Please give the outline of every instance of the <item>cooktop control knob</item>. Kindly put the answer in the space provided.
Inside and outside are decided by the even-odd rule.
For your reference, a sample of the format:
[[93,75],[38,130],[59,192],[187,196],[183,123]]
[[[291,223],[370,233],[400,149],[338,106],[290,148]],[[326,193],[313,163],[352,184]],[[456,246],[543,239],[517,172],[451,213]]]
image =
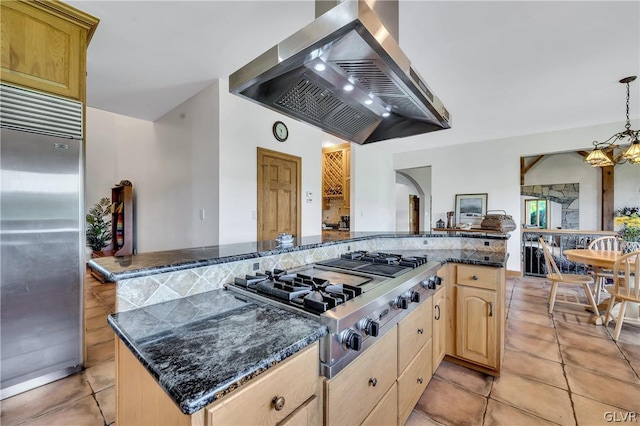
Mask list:
[[443,280],[441,277],[437,276],[435,276],[434,279],[436,285],[441,285]]
[[436,284],[435,281],[434,277],[430,277],[421,282],[422,286],[428,289],[435,289]]
[[408,309],[408,306],[411,300],[404,296],[398,296],[394,301],[394,308],[399,309]]
[[349,349],[357,351],[361,350],[362,337],[360,334],[351,329],[348,329],[341,333],[341,342]]
[[379,333],[379,323],[375,321],[368,317],[367,317],[363,319],[362,319],[359,324],[361,330],[366,334],[373,337],[377,337]]
[[414,302],[419,303],[420,301],[420,293],[419,293],[416,291],[412,291],[411,294],[411,302]]

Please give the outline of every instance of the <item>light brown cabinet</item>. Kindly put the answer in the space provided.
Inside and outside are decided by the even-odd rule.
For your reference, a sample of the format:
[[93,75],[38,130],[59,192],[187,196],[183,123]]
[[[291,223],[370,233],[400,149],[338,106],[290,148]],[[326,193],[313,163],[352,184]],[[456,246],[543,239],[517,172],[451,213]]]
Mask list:
[[496,311],[497,300],[495,291],[463,286],[459,286],[457,294],[457,348],[456,355],[464,359],[494,368],[497,366],[497,320]]
[[451,270],[455,275],[455,285],[451,294],[454,298],[453,303],[448,305],[455,309],[455,313],[450,314],[456,318],[453,324],[455,331],[455,345],[446,344],[447,354],[452,356],[452,361],[457,362],[488,374],[499,375],[504,351],[505,311],[504,307],[505,269],[473,265],[453,265]]
[[430,298],[422,301],[418,307],[398,323],[398,412],[397,425],[404,425],[411,412],[432,377],[432,339],[433,317],[432,302]]
[[124,344],[118,338],[116,344],[117,404],[116,423],[120,426],[134,425],[203,426],[264,424],[269,425],[322,425],[322,379],[318,374],[319,346],[317,342],[237,389],[190,416],[183,414]]
[[2,26],[1,49],[1,81],[13,83],[17,85],[71,98],[85,102],[86,62],[86,48],[99,21],[98,19],[61,2],[45,1],[14,1],[2,1],[0,18]]
[[205,425],[209,426],[224,425],[254,425],[259,424],[272,425],[289,422],[289,424],[321,424],[320,409],[321,398],[319,390],[320,379],[318,375],[318,343],[314,343],[313,347],[307,349],[262,375],[242,388],[213,403],[206,408]]
[[446,291],[445,286],[441,286],[432,297],[433,316],[432,343],[433,350],[432,355],[432,371],[435,372],[444,358],[446,350],[447,326]]
[[398,379],[398,416],[397,425],[404,425],[410,414],[426,388],[432,376],[432,339],[429,339]]
[[[324,422],[328,425],[357,425],[364,421],[396,382],[397,376],[397,327],[395,326],[333,378],[325,381],[324,387],[325,403],[325,411]],[[357,396],[356,404],[353,399],[346,396],[353,395]]]

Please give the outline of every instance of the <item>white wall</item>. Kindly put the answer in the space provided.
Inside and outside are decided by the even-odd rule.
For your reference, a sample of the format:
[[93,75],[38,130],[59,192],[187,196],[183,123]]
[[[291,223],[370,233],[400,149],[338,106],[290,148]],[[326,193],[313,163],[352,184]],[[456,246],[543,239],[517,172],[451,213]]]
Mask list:
[[416,195],[418,194],[412,182],[404,176],[396,173],[396,184],[395,188],[396,200],[396,219],[395,230],[399,232],[405,232],[409,231],[409,194]]
[[[220,155],[220,244],[255,241],[257,236],[257,146],[302,158],[302,180],[301,184],[302,196],[302,235],[321,235],[322,209],[321,185],[322,173],[322,141],[325,134],[306,124],[287,118],[280,114],[229,93],[227,80],[220,80]],[[278,120],[284,121],[289,130],[289,137],[284,143],[278,142],[272,134],[273,123]],[[307,191],[311,191],[313,195],[311,203],[307,203],[305,195]]]
[[[623,124],[619,123],[610,124],[495,140],[476,143],[434,148],[427,150],[399,153],[394,156],[394,169],[401,169],[424,166],[432,166],[432,207],[433,217],[446,217],[446,211],[454,210],[455,194],[480,193],[488,193],[488,209],[504,209],[514,217],[520,217],[520,157],[551,153],[589,149],[592,140],[602,140],[619,131]],[[520,227],[516,228],[508,242],[508,252],[510,256],[508,263],[508,270],[520,271]],[[638,128],[640,120],[634,120],[631,128]],[[437,138],[437,134],[427,136]]]
[[[86,206],[91,206],[101,197],[110,195],[110,188],[124,178],[133,182],[135,233],[134,247],[137,252],[145,252],[217,244],[218,221],[217,216],[218,169],[217,150],[217,85],[213,84],[155,122],[150,122],[87,107],[86,174]],[[199,208],[205,208],[205,220],[199,220]]]
[[393,231],[395,227],[395,172],[393,166],[393,157],[374,144],[364,145],[352,144],[351,153],[352,162],[351,181],[351,198],[352,202],[351,215],[351,231]]

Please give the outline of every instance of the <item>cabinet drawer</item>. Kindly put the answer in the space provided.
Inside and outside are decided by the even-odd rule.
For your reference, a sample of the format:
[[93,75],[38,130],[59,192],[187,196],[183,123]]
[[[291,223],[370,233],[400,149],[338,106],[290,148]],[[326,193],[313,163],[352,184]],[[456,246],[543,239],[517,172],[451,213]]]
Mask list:
[[433,311],[431,298],[422,301],[419,307],[398,323],[398,372],[401,374],[418,352],[430,338],[432,333],[432,313]]
[[416,404],[421,396],[432,376],[432,342],[430,339],[427,343],[409,365],[405,371],[398,379],[398,425],[404,425]]
[[457,265],[457,283],[463,285],[492,290],[496,290],[498,285],[499,277],[499,272],[497,268],[466,265]]
[[390,426],[395,425],[397,421],[397,412],[398,406],[397,401],[397,385],[395,382],[392,387],[363,422],[360,426],[377,426],[381,425]]
[[[356,425],[362,422],[392,386],[397,378],[397,326],[392,329],[331,380],[325,381],[325,425]],[[357,397],[357,404],[352,398],[348,398],[349,394]]]
[[[274,425],[284,419],[318,392],[320,378],[318,373],[319,367],[319,359],[318,342],[268,372],[264,373],[253,382],[239,388],[232,393],[207,407],[207,425],[250,425],[265,424]],[[284,397],[284,407],[280,410],[276,410],[272,401],[276,397]]]

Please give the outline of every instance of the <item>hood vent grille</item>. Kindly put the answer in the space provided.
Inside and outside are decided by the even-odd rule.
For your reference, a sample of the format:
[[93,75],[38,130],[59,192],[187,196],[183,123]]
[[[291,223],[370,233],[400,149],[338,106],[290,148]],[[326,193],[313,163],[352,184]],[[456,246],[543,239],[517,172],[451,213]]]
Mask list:
[[406,94],[390,79],[380,69],[373,61],[351,61],[347,62],[339,61],[334,63],[350,76],[356,79],[373,94],[379,97],[383,95],[387,95],[406,96]]
[[337,108],[341,106],[342,102],[327,92],[327,90],[321,88],[303,76],[294,84],[292,88],[283,95],[276,103],[287,109],[319,122],[328,114]]
[[439,98],[433,93],[411,66],[410,62],[376,13],[384,14],[386,22],[393,23],[394,0],[375,2],[368,0],[316,0],[316,11],[326,11],[309,24],[253,60],[229,76],[229,91],[285,115],[309,124],[345,140],[360,144],[365,144],[426,133],[451,128],[450,118]]
[[353,136],[373,125],[377,119],[374,115],[353,108],[331,94],[329,90],[321,87],[307,77],[303,75],[276,103],[291,113],[312,120],[317,124],[323,124],[332,128]]

